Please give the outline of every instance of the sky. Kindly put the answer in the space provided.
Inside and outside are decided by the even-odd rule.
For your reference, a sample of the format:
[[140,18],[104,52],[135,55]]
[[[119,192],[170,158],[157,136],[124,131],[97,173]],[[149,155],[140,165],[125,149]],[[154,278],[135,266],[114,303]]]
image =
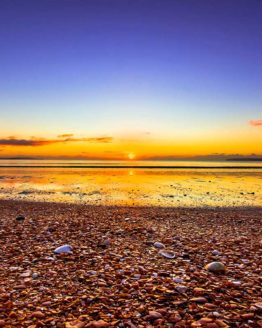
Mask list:
[[169,159],[199,157],[210,157],[262,155],[262,0],[56,0],[0,0],[0,157],[70,158],[97,159]]

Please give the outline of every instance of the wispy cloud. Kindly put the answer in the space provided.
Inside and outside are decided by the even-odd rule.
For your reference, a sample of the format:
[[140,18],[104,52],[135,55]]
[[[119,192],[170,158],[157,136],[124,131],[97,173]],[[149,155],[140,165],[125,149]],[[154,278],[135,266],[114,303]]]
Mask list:
[[59,138],[67,138],[72,137],[75,135],[73,134],[69,133],[67,134],[63,134],[56,136]]
[[262,120],[250,120],[249,123],[251,126],[256,126],[254,127],[261,126],[262,126]]
[[78,142],[99,143],[108,143],[112,142],[113,138],[111,137],[106,137],[108,136],[102,137],[74,138],[72,134],[70,137],[69,137],[65,135],[64,136],[60,135],[57,139],[46,139],[40,138],[20,139],[15,137],[11,137],[5,138],[0,139],[0,145],[3,146],[29,146],[33,147],[44,146],[52,144],[61,143]]

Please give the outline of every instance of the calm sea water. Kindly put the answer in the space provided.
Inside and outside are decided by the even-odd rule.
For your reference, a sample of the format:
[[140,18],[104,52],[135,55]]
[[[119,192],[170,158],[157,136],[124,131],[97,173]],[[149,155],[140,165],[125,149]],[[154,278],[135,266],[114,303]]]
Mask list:
[[124,162],[79,161],[17,160],[0,160],[0,199],[12,199],[42,201],[51,201],[111,205],[130,205],[185,206],[262,206],[262,162],[188,162],[134,162],[130,161]]

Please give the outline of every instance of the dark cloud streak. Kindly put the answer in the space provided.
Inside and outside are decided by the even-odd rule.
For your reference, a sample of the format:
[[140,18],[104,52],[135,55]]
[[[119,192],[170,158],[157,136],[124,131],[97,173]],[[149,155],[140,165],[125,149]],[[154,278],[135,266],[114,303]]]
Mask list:
[[65,134],[64,137],[60,136],[59,139],[39,139],[35,138],[27,139],[20,139],[13,137],[6,138],[0,139],[0,145],[3,146],[12,146],[31,147],[36,147],[59,143],[79,142],[98,143],[108,143],[112,142],[113,138],[111,137],[99,137],[81,138],[65,137]]

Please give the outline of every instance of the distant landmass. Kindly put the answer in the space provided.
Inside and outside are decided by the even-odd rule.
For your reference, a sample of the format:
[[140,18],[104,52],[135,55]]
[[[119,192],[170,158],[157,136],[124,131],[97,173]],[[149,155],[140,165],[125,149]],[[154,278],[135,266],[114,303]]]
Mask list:
[[260,158],[253,158],[248,157],[246,158],[235,158],[225,159],[228,161],[262,161],[262,157]]

